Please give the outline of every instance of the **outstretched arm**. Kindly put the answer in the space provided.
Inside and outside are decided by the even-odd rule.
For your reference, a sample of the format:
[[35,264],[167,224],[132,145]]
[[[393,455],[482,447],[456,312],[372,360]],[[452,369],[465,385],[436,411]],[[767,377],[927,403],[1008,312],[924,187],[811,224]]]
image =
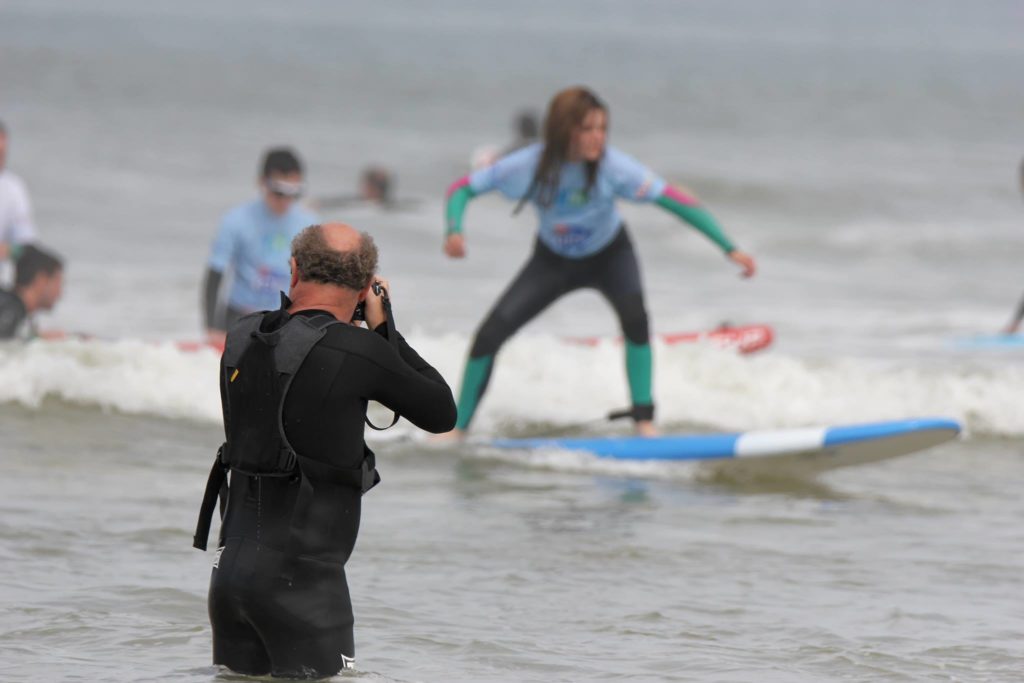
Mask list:
[[469,201],[477,194],[472,188],[469,182],[469,176],[464,176],[452,184],[448,189],[446,207],[446,237],[444,245],[444,252],[451,258],[463,258],[465,254],[465,241],[462,223],[464,212]]
[[725,234],[713,216],[699,202],[696,198],[667,184],[655,201],[656,204],[697,229],[721,248],[728,258],[742,267],[744,277],[751,277],[756,271],[756,264],[752,257],[738,249]]

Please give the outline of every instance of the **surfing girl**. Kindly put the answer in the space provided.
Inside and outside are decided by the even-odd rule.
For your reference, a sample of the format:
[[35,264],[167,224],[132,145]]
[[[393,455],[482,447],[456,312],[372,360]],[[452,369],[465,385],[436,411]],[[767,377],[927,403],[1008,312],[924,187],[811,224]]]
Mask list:
[[634,159],[607,144],[609,109],[593,92],[580,86],[558,92],[550,102],[543,128],[543,141],[523,148],[453,183],[448,190],[445,253],[452,258],[465,258],[467,245],[461,221],[468,201],[493,189],[518,202],[516,212],[529,202],[535,206],[540,224],[533,254],[479,327],[470,350],[458,403],[458,422],[452,435],[459,438],[467,430],[487,386],[497,351],[514,333],[561,296],[581,288],[597,289],[614,309],[625,337],[625,360],[636,430],[640,435],[655,435],[652,389],[652,352],[639,267],[630,236],[616,208],[616,199],[655,203],[697,229],[719,246],[729,259],[741,267],[744,278],[755,274],[755,259],[735,247],[712,217],[693,197],[671,186]]

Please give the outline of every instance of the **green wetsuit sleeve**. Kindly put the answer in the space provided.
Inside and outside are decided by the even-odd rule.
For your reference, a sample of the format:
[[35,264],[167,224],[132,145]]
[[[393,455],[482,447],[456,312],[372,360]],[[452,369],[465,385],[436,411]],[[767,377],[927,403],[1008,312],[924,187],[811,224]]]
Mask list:
[[655,203],[689,224],[705,235],[721,248],[726,254],[736,251],[737,247],[731,242],[712,215],[694,199],[667,185],[665,191],[656,199]]
[[449,188],[446,206],[446,235],[459,234],[463,233],[462,220],[465,209],[470,200],[478,194],[468,185],[468,178],[462,178]]

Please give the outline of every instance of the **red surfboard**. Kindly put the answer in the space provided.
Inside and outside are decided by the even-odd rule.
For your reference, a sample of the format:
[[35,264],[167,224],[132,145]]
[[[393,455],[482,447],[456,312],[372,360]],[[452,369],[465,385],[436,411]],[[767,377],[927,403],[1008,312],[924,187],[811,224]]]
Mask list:
[[224,351],[222,345],[204,341],[191,341],[185,340],[183,341],[175,341],[174,345],[178,350],[186,352],[196,352],[204,350],[211,350],[221,354]]
[[[758,324],[754,325],[734,326],[725,325],[710,331],[665,333],[657,335],[659,340],[670,345],[681,343],[703,343],[712,345],[718,348],[735,350],[740,353],[747,354],[766,348],[772,343],[774,336],[773,330],[769,325]],[[595,346],[608,338],[602,337],[567,337],[563,339],[570,343],[588,346]]]

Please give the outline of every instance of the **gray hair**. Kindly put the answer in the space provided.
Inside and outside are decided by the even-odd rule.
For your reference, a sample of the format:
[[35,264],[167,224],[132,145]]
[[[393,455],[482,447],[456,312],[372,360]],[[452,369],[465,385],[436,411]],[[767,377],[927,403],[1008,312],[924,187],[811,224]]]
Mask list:
[[376,246],[371,236],[364,232],[360,233],[360,241],[357,248],[349,251],[340,251],[330,248],[323,235],[322,225],[316,224],[303,229],[292,241],[292,256],[296,262],[299,280],[339,286],[358,291],[368,285],[377,269],[378,253]]

